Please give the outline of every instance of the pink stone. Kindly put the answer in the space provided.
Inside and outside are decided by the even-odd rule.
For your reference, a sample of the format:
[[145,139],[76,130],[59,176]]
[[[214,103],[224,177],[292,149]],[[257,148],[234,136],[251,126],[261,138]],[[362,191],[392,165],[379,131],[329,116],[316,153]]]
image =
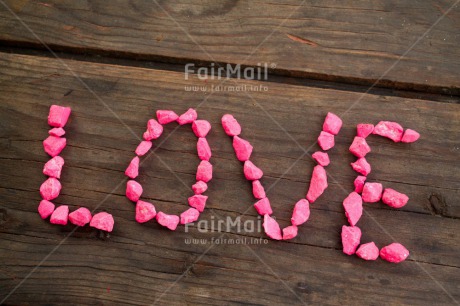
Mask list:
[[411,143],[416,141],[420,138],[420,134],[414,130],[410,129],[406,129],[403,136],[401,140],[401,142],[406,143]]
[[90,222],[92,218],[91,212],[87,208],[83,207],[81,207],[76,210],[70,213],[68,217],[70,222],[75,225],[80,226],[84,226]]
[[151,141],[141,141],[139,145],[138,146],[135,151],[136,155],[141,156],[145,155],[151,148],[153,144],[152,143]]
[[226,114],[222,117],[221,121],[223,128],[225,132],[228,136],[236,136],[240,134],[241,132],[241,127],[237,120],[232,116],[234,115]]
[[210,147],[206,139],[207,138],[199,138],[197,142],[197,152],[200,159],[203,160],[209,161],[212,155]]
[[212,175],[213,169],[212,164],[207,161],[201,161],[197,169],[196,178],[197,181],[202,181],[206,183],[210,181],[212,179]]
[[356,252],[356,255],[361,258],[365,260],[376,260],[379,256],[379,250],[377,246],[376,246],[374,242],[368,242],[370,243],[363,244],[360,246]]
[[291,219],[291,224],[296,226],[300,225],[304,223],[308,220],[310,215],[310,211],[309,202],[305,199],[300,199],[295,205]]
[[244,169],[244,174],[247,180],[253,181],[254,180],[259,180],[263,175],[263,171],[259,168],[255,166],[252,162],[248,160],[249,161],[245,161],[243,171]]
[[263,225],[265,233],[271,238],[277,240],[281,240],[282,238],[281,230],[279,225],[276,220],[271,217],[267,214],[265,215],[264,216],[264,220]]
[[321,148],[326,151],[330,149],[335,145],[334,137],[335,136],[327,132],[321,131],[320,135],[318,138],[318,143]]
[[144,132],[143,136],[144,140],[149,141],[153,139],[158,139],[161,135],[163,132],[163,126],[158,122],[154,119],[150,119],[147,123],[147,128],[146,132]]
[[384,247],[380,250],[380,257],[388,262],[397,263],[404,261],[409,255],[410,254],[408,250],[402,245],[398,243],[393,243],[389,245]]
[[66,138],[64,138],[53,136],[48,136],[43,142],[44,149],[46,153],[53,157],[59,155],[66,145]]
[[320,165],[324,167],[329,165],[330,164],[330,160],[328,154],[324,152],[318,151],[312,154],[312,158]]
[[200,212],[203,212],[205,208],[207,199],[208,199],[208,196],[202,195],[194,195],[188,198],[189,207],[190,206],[196,209]]
[[91,220],[90,225],[92,227],[108,232],[112,232],[114,224],[114,220],[112,215],[108,213],[104,212],[100,212],[100,213],[95,214]]
[[262,199],[266,197],[266,194],[264,188],[259,180],[254,180],[252,183],[252,190],[253,194],[256,199]]
[[208,121],[204,120],[195,120],[192,124],[192,129],[194,133],[197,137],[206,137],[209,132],[211,129],[211,125]]
[[39,205],[38,210],[39,213],[42,219],[45,219],[49,217],[53,212],[55,208],[55,205],[51,202],[46,200],[42,200]]
[[44,165],[43,172],[45,175],[56,178],[60,178],[62,168],[64,164],[64,160],[61,156],[56,156],[51,159]]
[[62,205],[58,207],[57,207],[51,215],[50,222],[50,223],[55,224],[62,225],[66,225],[68,221],[69,207],[66,205]]
[[200,214],[198,210],[194,208],[190,208],[182,213],[181,212],[180,218],[180,222],[181,224],[185,224],[193,222],[197,220],[198,220]]
[[254,204],[254,206],[257,211],[259,215],[263,216],[267,214],[270,215],[273,213],[270,203],[268,198],[265,198],[261,199]]
[[328,187],[327,176],[325,169],[322,166],[318,165],[314,167],[310,184],[308,192],[306,197],[309,202],[311,203],[315,202],[318,197],[321,196],[325,189]]
[[162,125],[170,123],[177,120],[179,117],[174,111],[168,110],[157,110],[156,113],[158,121]]
[[348,221],[351,226],[355,226],[359,220],[361,218],[363,209],[361,196],[357,193],[355,192],[351,192],[343,202],[343,205],[345,210],[345,214],[348,219]]
[[129,165],[125,171],[125,175],[133,179],[137,177],[139,173],[139,157],[137,156],[135,156],[131,161]]
[[192,108],[189,109],[177,119],[177,121],[180,125],[189,124],[196,120],[197,118],[197,112]]
[[65,130],[62,128],[53,128],[48,131],[49,135],[53,136],[60,137],[64,135],[65,135]]
[[327,132],[331,134],[336,135],[338,134],[342,126],[342,120],[336,115],[330,112],[328,112],[328,113],[323,124],[323,131]]
[[363,157],[368,153],[372,150],[371,149],[364,138],[357,136],[356,136],[353,141],[350,147],[349,148],[350,152],[354,154],[355,156],[359,157]]
[[142,194],[143,193],[143,189],[141,185],[137,182],[133,180],[129,180],[127,183],[126,191],[126,195],[128,199],[134,202],[137,202]]
[[55,178],[50,177],[41,185],[40,190],[41,197],[45,200],[51,201],[59,196],[61,189],[61,183]]
[[372,124],[358,124],[357,127],[357,136],[364,138],[368,137],[372,133],[374,129],[374,125]]
[[69,107],[64,107],[56,105],[51,105],[50,110],[48,117],[48,123],[50,126],[57,127],[64,127],[67,122],[71,112],[71,108]]
[[394,141],[395,142],[400,142],[403,135],[403,127],[399,124],[395,122],[385,121],[380,121],[375,127],[372,134],[376,134],[381,136],[386,137]]
[[283,240],[287,240],[295,238],[297,236],[298,230],[297,226],[293,225],[286,227],[282,230],[283,234]]
[[194,194],[200,194],[204,193],[207,189],[208,187],[206,183],[202,181],[199,181],[192,185],[192,189],[194,192]]
[[374,203],[380,201],[382,194],[383,188],[382,184],[378,183],[374,183],[366,182],[363,188],[362,196],[362,200],[367,203]]
[[238,136],[234,136],[233,139],[233,147],[236,154],[236,156],[239,161],[244,161],[242,162],[249,160],[253,150],[253,146],[246,140],[243,139]]
[[390,188],[386,188],[383,193],[382,198],[383,203],[384,203],[391,207],[396,208],[400,208],[406,205],[409,199],[410,198],[406,195],[402,193],[397,192],[397,191]]
[[367,176],[371,171],[371,166],[364,157],[360,158],[356,161],[357,162],[351,163],[351,167],[357,172],[365,176]]
[[144,223],[151,220],[152,219],[156,216],[156,211],[154,205],[148,202],[143,201],[139,200],[136,204],[136,211],[135,218],[138,223]]
[[177,227],[179,223],[179,216],[173,215],[169,215],[164,213],[160,211],[156,216],[156,219],[159,224],[168,228],[169,229],[174,231]]
[[362,193],[363,188],[366,180],[366,176],[358,176],[354,181],[354,185],[355,189],[354,191],[358,193]]
[[347,226],[343,225],[342,228],[341,236],[342,240],[343,250],[344,253],[350,255],[354,254],[357,248],[360,243],[361,235],[361,231],[358,227],[354,226]]

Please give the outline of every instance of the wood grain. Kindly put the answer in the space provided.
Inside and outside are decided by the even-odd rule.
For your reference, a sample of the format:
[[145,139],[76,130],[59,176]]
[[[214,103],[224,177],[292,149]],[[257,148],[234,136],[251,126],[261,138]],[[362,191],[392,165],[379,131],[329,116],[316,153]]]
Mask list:
[[[185,86],[217,86],[218,81],[185,80],[182,73],[67,60],[61,61],[41,57],[0,53],[0,259],[0,300],[4,297],[61,242],[60,246],[6,301],[10,304],[70,303],[75,304],[149,304],[154,302],[174,304],[369,304],[450,304],[459,299],[459,272],[460,188],[459,153],[460,105],[308,87],[251,81],[236,81],[243,85],[268,86],[268,92],[187,92]],[[179,113],[196,106],[200,117],[209,120],[213,127],[208,139],[213,150],[214,178],[210,185],[208,208],[200,218],[207,220],[239,216],[247,210],[242,220],[256,220],[250,186],[244,179],[241,165],[234,156],[231,141],[220,128],[220,117],[226,113],[233,113],[243,126],[243,135],[255,146],[253,161],[265,171],[263,184],[267,187],[279,180],[269,194],[276,216],[283,227],[288,224],[293,204],[305,195],[314,163],[303,151],[315,142],[327,111],[342,114],[360,98],[360,103],[343,115],[344,127],[330,153],[332,163],[328,168],[330,187],[312,207],[311,220],[300,228],[298,237],[294,241],[251,245],[220,244],[208,250],[210,244],[186,244],[188,238],[211,240],[222,235],[217,231],[202,233],[194,226],[187,234],[182,226],[174,233],[164,229],[154,222],[142,225],[134,221],[134,206],[124,196],[124,171],[147,121],[157,109],[173,109]],[[380,203],[365,205],[366,212],[359,224],[364,232],[363,241],[375,241],[380,247],[397,239],[411,251],[411,258],[396,266],[382,261],[369,263],[341,253],[340,228],[346,221],[341,202],[351,189],[355,174],[348,165],[354,160],[348,150],[358,122],[376,122],[383,119],[394,120],[421,133],[422,138],[414,144],[395,144],[382,138],[370,137],[373,152],[368,157],[374,168],[370,177],[409,195],[410,203],[401,210],[392,210]],[[47,157],[42,148],[42,141],[47,135],[46,118],[50,104],[71,105],[73,112],[67,127],[68,145],[62,155],[67,161],[62,175],[63,191],[55,202],[68,204],[73,209],[81,205],[113,213],[117,225],[108,238],[89,228],[79,229],[63,242],[73,226],[54,226],[40,219],[36,211],[40,199],[38,188],[45,178],[41,172]],[[166,138],[177,127],[171,124],[159,141],[165,141],[142,165],[139,179],[145,188],[144,198],[155,203],[158,210],[174,213],[184,210],[198,162],[195,151],[195,138],[189,127],[182,127]],[[231,229],[224,238],[265,238],[263,233],[240,232]],[[119,117],[114,117],[101,100]],[[235,85],[231,79],[226,86]],[[171,173],[160,159],[175,173]]]
[[[259,62],[276,66],[272,73],[341,82],[370,85],[378,81],[378,86],[460,95],[459,61],[460,17],[458,6],[448,11],[455,1],[417,1],[403,0],[341,1],[291,0],[280,3],[255,0],[247,1],[178,0],[168,1],[112,1],[109,6],[104,0],[88,1],[54,0],[32,1],[25,0],[17,1],[10,0],[5,3],[41,40],[56,50],[82,53],[93,53],[180,63],[192,62],[206,65],[212,62],[238,64],[255,67]],[[5,7],[0,6],[0,40],[4,43],[44,48],[38,39]]]

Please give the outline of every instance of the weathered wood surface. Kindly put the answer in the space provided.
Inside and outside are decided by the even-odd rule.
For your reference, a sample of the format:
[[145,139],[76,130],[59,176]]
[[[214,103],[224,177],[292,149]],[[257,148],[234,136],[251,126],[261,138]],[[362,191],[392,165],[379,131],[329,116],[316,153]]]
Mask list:
[[[214,127],[208,138],[213,150],[214,178],[210,185],[208,206],[201,219],[236,217],[246,212],[242,220],[256,220],[250,186],[244,179],[241,165],[234,156],[230,140],[220,127],[220,117],[225,113],[233,113],[244,127],[243,135],[256,147],[252,159],[265,171],[264,186],[280,181],[269,193],[275,213],[282,226],[287,226],[294,202],[305,196],[314,162],[306,155],[285,173],[304,152],[294,141],[305,149],[315,142],[326,112],[343,113],[360,97],[359,93],[268,83],[268,92],[251,92],[254,101],[242,92],[186,92],[184,86],[205,84],[195,78],[186,81],[181,73],[66,60],[62,62],[48,58],[0,53],[0,213],[0,300],[18,284],[58,245],[57,249],[21,285],[7,300],[7,304],[81,303],[102,304],[198,303],[219,305],[239,303],[260,304],[452,304],[460,299],[460,240],[458,234],[460,230],[459,105],[366,94],[360,103],[343,116],[344,127],[330,153],[332,163],[328,168],[330,187],[312,207],[311,220],[300,228],[298,238],[288,242],[270,241],[262,245],[215,245],[185,244],[185,238],[200,238],[210,240],[223,234],[216,232],[200,233],[195,226],[188,234],[182,226],[174,233],[160,227],[156,222],[140,225],[134,221],[134,206],[124,195],[124,171],[147,121],[157,109],[172,109],[180,113],[191,107],[198,107],[199,117],[210,121]],[[370,177],[409,195],[411,199],[407,206],[397,211],[380,204],[365,205],[366,212],[359,224],[364,232],[363,241],[375,241],[380,247],[397,239],[411,250],[411,258],[398,266],[381,261],[367,262],[341,253],[340,228],[346,221],[341,202],[351,189],[355,174],[348,165],[353,159],[347,149],[355,132],[354,126],[360,122],[376,122],[382,119],[395,120],[420,132],[423,137],[415,144],[395,144],[382,138],[371,137],[369,141],[373,149],[369,157],[374,169]],[[108,211],[114,215],[117,225],[109,238],[101,239],[96,231],[85,226],[63,241],[74,227],[52,225],[40,219],[36,210],[40,199],[38,188],[45,178],[41,172],[47,157],[42,148],[42,141],[47,135],[46,115],[52,103],[72,106],[73,112],[67,127],[68,145],[62,155],[67,161],[62,175],[63,191],[55,202],[68,204],[73,209],[81,205]],[[154,202],[158,210],[176,213],[186,208],[186,198],[192,194],[175,176],[187,184],[192,185],[198,160],[195,151],[195,137],[189,127],[181,127],[157,149],[141,167],[140,181],[145,188],[144,199]],[[224,238],[265,237],[263,233],[241,233],[231,230]],[[292,140],[266,115],[265,111],[291,135]],[[121,119],[117,120],[95,95],[104,101]],[[78,75],[93,92],[89,91],[62,63]],[[177,126],[167,126],[161,141]],[[254,81],[238,81],[247,85],[260,85]],[[159,158],[163,160],[176,174],[171,173]],[[208,87],[218,82],[209,80]]]
[[[275,73],[352,83],[372,84],[381,78],[380,85],[418,90],[459,94],[460,83],[459,72],[460,13],[458,7],[453,7],[455,0],[429,1],[392,0],[352,1],[306,1],[292,0],[281,3],[260,1],[201,1],[111,1],[109,6],[106,1],[8,0],[6,4],[38,37],[53,48],[75,52],[89,52],[172,62],[214,62],[240,64],[255,66],[259,63],[276,64]],[[40,42],[4,6],[0,4],[0,40],[4,43],[21,43],[43,48]],[[391,70],[386,72],[402,55],[406,55]],[[452,11],[438,21],[452,7]]]

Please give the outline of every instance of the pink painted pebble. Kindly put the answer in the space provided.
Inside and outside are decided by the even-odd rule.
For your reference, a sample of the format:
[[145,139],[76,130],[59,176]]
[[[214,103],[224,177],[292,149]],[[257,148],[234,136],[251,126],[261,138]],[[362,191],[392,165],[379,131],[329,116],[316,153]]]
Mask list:
[[311,180],[310,183],[309,189],[306,197],[309,202],[311,203],[315,202],[318,197],[321,196],[325,189],[328,187],[327,176],[325,169],[322,166],[318,165],[314,167]]
[[65,130],[62,128],[53,128],[49,130],[48,134],[52,136],[60,137],[64,135],[65,135]]
[[355,136],[353,141],[350,147],[349,148],[350,152],[354,154],[356,156],[360,158],[365,156],[365,155],[371,151],[371,149],[364,138],[357,136]]
[[38,207],[38,211],[42,219],[45,219],[49,217],[53,212],[55,208],[55,205],[51,202],[46,200],[42,200],[39,205]]
[[330,160],[328,154],[324,152],[318,151],[312,154],[312,158],[320,165],[324,167],[329,165],[330,164]]
[[48,117],[48,123],[50,126],[57,127],[64,127],[67,122],[71,112],[71,108],[69,107],[64,107],[56,105],[51,105],[50,110]]
[[160,211],[156,216],[156,219],[159,224],[168,228],[169,229],[174,231],[177,227],[180,221],[179,216],[173,215],[169,215],[164,213]]
[[244,174],[247,180],[253,181],[254,180],[259,180],[263,175],[263,171],[252,163],[252,162],[248,160],[249,161],[245,161],[243,171],[244,169]]
[[236,156],[238,160],[243,162],[249,160],[253,150],[253,146],[246,140],[243,139],[238,136],[234,136],[233,139],[233,147],[236,154]]
[[257,211],[259,215],[263,216],[267,214],[267,215],[271,215],[273,212],[268,198],[265,198],[261,199],[254,204],[254,206]]
[[400,208],[406,205],[409,199],[410,198],[406,195],[402,193],[397,192],[397,191],[390,188],[386,188],[383,193],[382,198],[383,203],[384,203],[391,207],[396,208]]
[[283,231],[283,240],[287,240],[292,239],[296,237],[298,233],[298,229],[297,226],[293,225],[283,228],[282,233]]
[[61,174],[62,168],[64,164],[64,160],[63,158],[59,156],[55,156],[47,162],[44,166],[43,170],[43,174],[44,174],[51,177],[57,178],[59,179]]
[[230,114],[226,114],[222,117],[221,121],[223,128],[225,132],[228,136],[238,136],[241,132],[241,127],[237,120],[231,115]]
[[210,147],[206,139],[207,138],[199,138],[197,142],[197,152],[200,159],[203,160],[209,161],[212,155]]
[[159,123],[163,125],[166,124],[176,121],[179,117],[174,111],[168,110],[157,110],[156,112],[157,118]]
[[342,230],[341,234],[343,250],[344,253],[350,255],[354,254],[357,248],[360,243],[361,235],[361,231],[358,227],[354,226],[344,226],[346,225],[342,226]]
[[338,134],[342,126],[342,120],[336,115],[330,112],[328,112],[328,113],[323,124],[323,131],[327,132],[331,134],[336,135]]
[[360,245],[356,253],[357,256],[365,260],[376,260],[379,256],[379,250],[377,246],[376,246],[374,242],[370,242],[365,244]]
[[374,129],[374,125],[372,124],[358,124],[357,127],[357,136],[364,138],[368,137],[372,133]]
[[264,188],[259,180],[256,180],[252,181],[252,190],[253,194],[256,199],[262,199],[266,197],[266,194]]
[[320,135],[318,138],[318,143],[321,148],[326,151],[330,149],[335,145],[334,137],[335,136],[325,131],[321,131]]
[[207,199],[208,199],[208,196],[202,195],[194,195],[188,198],[189,207],[190,206],[196,209],[200,212],[203,212],[205,208]]
[[189,124],[196,120],[197,118],[197,111],[192,108],[191,108],[186,111],[186,112],[179,116],[179,117],[177,120],[177,122],[181,125]]
[[64,138],[53,136],[48,136],[43,142],[43,146],[46,153],[53,157],[59,155],[66,145],[66,138]]
[[139,173],[139,157],[137,156],[135,156],[131,161],[126,170],[125,171],[125,175],[133,179],[137,177]]
[[69,209],[70,208],[66,205],[62,205],[58,207],[57,207],[51,215],[50,222],[50,223],[55,224],[62,225],[66,225],[68,221]]
[[198,220],[200,214],[198,210],[194,208],[190,208],[180,214],[180,222],[181,224],[185,224],[193,222],[197,220]]
[[135,151],[136,155],[141,156],[145,155],[151,148],[153,144],[151,141],[141,141],[141,142],[137,147]]
[[112,232],[114,224],[114,220],[112,215],[108,213],[104,212],[101,212],[94,215],[90,222],[90,226],[107,232]]
[[407,129],[404,133],[402,138],[401,141],[401,142],[406,143],[411,143],[416,141],[420,138],[420,134],[414,130],[410,129]]
[[148,202],[147,202],[140,200],[136,202],[136,209],[135,218],[138,223],[144,223],[151,220],[151,219],[155,218],[156,214],[156,211],[154,205]]
[[197,169],[196,178],[197,181],[202,181],[206,183],[210,181],[212,179],[212,175],[213,169],[212,164],[207,161],[201,161]]
[[355,187],[354,191],[358,193],[362,193],[363,188],[366,180],[366,176],[358,176],[354,181],[354,187]]
[[343,205],[345,210],[345,214],[348,219],[348,221],[351,226],[355,226],[359,220],[361,218],[363,209],[361,196],[357,193],[355,192],[351,192],[343,202]]
[[310,215],[310,211],[309,202],[305,199],[300,199],[295,205],[291,219],[291,224],[296,226],[300,225],[304,223],[308,220]]
[[372,134],[376,134],[381,136],[386,137],[394,141],[395,142],[400,142],[403,135],[403,127],[399,124],[395,122],[385,121],[380,121],[375,127]]
[[362,200],[367,203],[374,203],[380,201],[380,200],[382,196],[383,187],[381,183],[374,183],[366,182],[363,188],[362,196]]
[[263,225],[265,233],[271,238],[277,240],[281,240],[282,238],[281,230],[279,225],[276,220],[271,217],[267,214],[265,215],[264,216],[264,220]]
[[70,213],[68,218],[71,223],[78,226],[84,226],[90,222],[92,218],[91,212],[87,208],[83,207],[81,207],[76,210]]
[[364,157],[360,158],[356,161],[357,162],[351,163],[351,167],[357,172],[363,175],[363,176],[367,176],[371,171],[371,166]]
[[126,191],[126,195],[128,199],[134,202],[137,202],[142,194],[143,193],[143,189],[141,185],[137,182],[133,180],[129,180],[127,183]]
[[40,190],[41,197],[45,200],[51,201],[59,196],[61,189],[61,183],[55,178],[50,177],[41,185]]
[[163,126],[158,122],[154,119],[150,119],[147,123],[147,128],[146,132],[144,132],[143,136],[144,140],[149,141],[153,139],[158,139],[161,135],[163,132]]
[[200,194],[204,193],[207,189],[208,187],[206,183],[202,181],[199,181],[192,185],[192,189],[194,192],[194,194]]
[[206,137],[209,132],[211,129],[211,125],[208,121],[204,120],[195,120],[192,124],[192,129],[194,133],[197,137]]
[[404,261],[409,255],[410,254],[408,250],[402,245],[398,243],[393,243],[389,245],[384,247],[380,250],[380,257],[388,262],[397,263]]

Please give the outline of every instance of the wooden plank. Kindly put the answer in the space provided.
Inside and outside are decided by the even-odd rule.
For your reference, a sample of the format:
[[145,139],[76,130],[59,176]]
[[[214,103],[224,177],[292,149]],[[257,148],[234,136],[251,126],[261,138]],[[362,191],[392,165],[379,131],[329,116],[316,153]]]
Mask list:
[[[457,45],[460,40],[458,8],[454,8],[442,20],[438,21],[456,1],[444,0],[440,2],[400,0],[344,1],[304,1],[290,0],[282,3],[253,0],[249,1],[181,1],[159,1],[159,6],[149,1],[116,1],[109,6],[102,0],[88,2],[47,0],[41,1],[9,1],[5,3],[42,40],[56,50],[103,54],[183,63],[190,62],[209,63],[213,62],[256,66],[259,62],[277,65],[273,73],[311,78],[369,85],[380,79],[379,86],[455,94],[460,94],[459,62],[460,50]],[[0,39],[3,43],[29,45],[43,47],[34,35],[27,30],[6,8],[0,6]],[[425,32],[435,23],[434,27],[424,36]],[[397,65],[387,72],[397,61]]]
[[[188,92],[184,86],[204,84],[196,78],[185,81],[181,73],[66,60],[62,62],[47,58],[1,53],[0,58],[0,170],[0,255],[2,262],[0,273],[0,299],[4,298],[74,228],[54,226],[41,220],[35,210],[39,201],[38,187],[44,179],[41,170],[47,158],[40,144],[47,134],[46,118],[50,104],[59,103],[72,106],[73,114],[67,128],[68,146],[62,155],[67,161],[62,175],[63,191],[55,203],[66,203],[73,209],[81,204],[95,209],[109,192],[114,192],[98,209],[114,214],[116,226],[110,237],[102,238],[90,228],[79,229],[58,248],[6,301],[11,304],[63,302],[145,304],[161,297],[161,303],[250,304],[293,304],[310,303],[333,304],[451,304],[459,295],[459,218],[460,173],[458,169],[460,117],[459,105],[376,95],[365,95],[360,103],[343,117],[344,127],[330,153],[332,163],[328,168],[330,187],[312,207],[311,220],[299,229],[299,236],[291,242],[270,242],[260,245],[217,244],[204,254],[210,244],[186,244],[188,238],[211,240],[220,237],[220,232],[201,233],[195,226],[187,234],[182,226],[173,234],[154,223],[139,225],[134,220],[134,206],[125,198],[123,185],[115,187],[125,180],[123,172],[138,141],[75,76],[79,76],[139,137],[145,129],[145,123],[157,109],[173,109],[181,113],[189,107],[198,107],[199,116],[210,121],[214,127],[208,138],[213,150],[214,178],[210,185],[208,208],[200,218],[208,220],[238,216],[250,208],[242,220],[256,220],[250,186],[243,178],[241,165],[234,156],[230,141],[218,124],[223,113],[233,113],[243,125],[243,134],[255,147],[253,159],[265,172],[264,185],[268,186],[280,178],[279,183],[268,193],[281,226],[287,226],[293,203],[305,195],[314,162],[306,155],[289,172],[284,173],[303,152],[263,111],[268,112],[304,149],[314,142],[327,112],[343,113],[361,97],[360,93],[254,81],[238,81],[244,85],[268,85],[268,92],[249,92],[254,100],[242,92]],[[411,256],[404,264],[392,265],[379,260],[371,263],[341,254],[340,229],[346,221],[340,204],[350,189],[355,175],[347,164],[354,160],[347,150],[358,122],[375,122],[382,119],[395,120],[422,133],[420,141],[413,144],[395,144],[375,136],[369,140],[373,150],[369,157],[374,169],[370,177],[409,195],[412,201],[400,211],[391,210],[381,204],[366,205],[366,214],[359,224],[364,232],[363,241],[375,241],[380,247],[397,239],[411,250]],[[190,193],[159,160],[159,156],[188,185],[192,185],[197,162],[193,133],[188,128],[180,128],[142,165],[140,179],[145,189],[145,198],[155,203],[157,209],[173,213],[181,212]],[[264,238],[264,233],[237,232],[233,228],[224,238]],[[162,141],[176,126],[167,126]],[[206,86],[218,85],[217,81],[210,80]]]

